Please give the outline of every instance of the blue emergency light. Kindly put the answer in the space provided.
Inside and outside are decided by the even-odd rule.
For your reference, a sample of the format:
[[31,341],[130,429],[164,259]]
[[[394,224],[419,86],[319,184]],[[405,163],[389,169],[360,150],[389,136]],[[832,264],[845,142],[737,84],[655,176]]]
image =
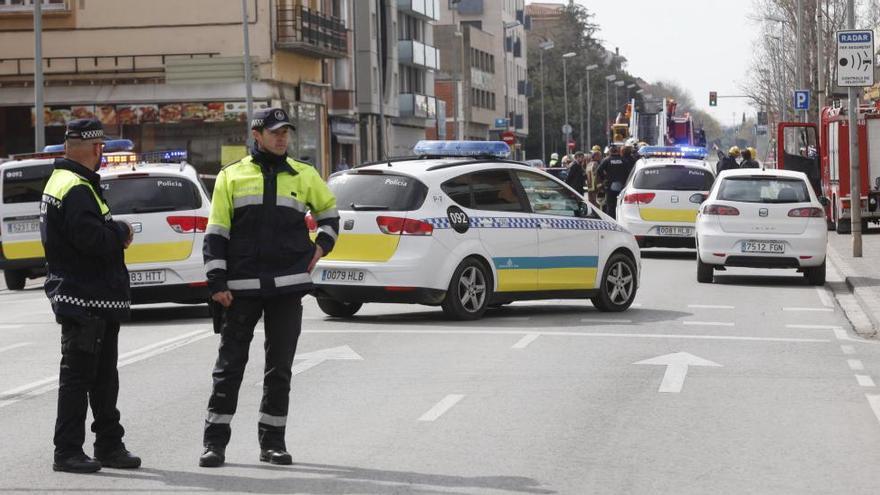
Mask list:
[[414,154],[418,156],[431,157],[460,157],[481,158],[479,157],[505,159],[510,156],[510,148],[505,142],[499,141],[442,141],[422,140],[417,143],[414,148]]
[[[104,141],[103,153],[121,152],[132,151],[134,148],[134,144],[131,140],[125,139],[119,139],[115,140],[110,140]],[[57,144],[55,145],[49,145],[45,146],[43,152],[52,153],[64,152],[64,144]]]
[[705,147],[686,146],[645,146],[639,149],[639,153],[642,157],[649,158],[671,158],[694,159],[704,159],[709,155]]

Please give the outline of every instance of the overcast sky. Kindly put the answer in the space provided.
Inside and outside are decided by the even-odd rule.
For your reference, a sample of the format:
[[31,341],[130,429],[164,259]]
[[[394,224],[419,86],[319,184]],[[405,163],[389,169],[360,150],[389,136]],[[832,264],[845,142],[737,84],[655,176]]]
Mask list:
[[743,111],[753,116],[755,112],[746,99],[720,99],[718,107],[710,109],[708,102],[708,91],[718,91],[719,95],[741,95],[740,87],[745,78],[759,26],[747,18],[752,6],[751,0],[575,0],[594,14],[594,23],[601,27],[598,35],[608,49],[620,48],[621,54],[627,58],[629,72],[652,83],[661,80],[675,81],[690,91],[696,103],[710,113],[724,125],[732,125],[734,112],[738,113],[737,119],[742,119]]

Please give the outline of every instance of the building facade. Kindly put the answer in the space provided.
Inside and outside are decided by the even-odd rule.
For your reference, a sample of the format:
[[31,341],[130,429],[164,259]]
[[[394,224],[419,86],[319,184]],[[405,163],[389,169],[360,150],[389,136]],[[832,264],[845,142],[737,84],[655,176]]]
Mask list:
[[[140,150],[187,149],[190,161],[202,170],[213,171],[243,155],[247,138],[245,68],[241,4],[237,2],[154,0],[42,0],[45,9],[42,34],[46,132],[46,144],[61,143],[65,124],[69,119],[94,115],[103,122],[108,135],[132,139]],[[326,175],[338,159],[357,160],[356,110],[354,101],[350,27],[354,0],[247,0],[254,107],[281,106],[288,110],[297,126],[289,154],[313,164]],[[0,44],[4,49],[0,69],[0,156],[33,151],[34,63],[33,0],[0,0]]]

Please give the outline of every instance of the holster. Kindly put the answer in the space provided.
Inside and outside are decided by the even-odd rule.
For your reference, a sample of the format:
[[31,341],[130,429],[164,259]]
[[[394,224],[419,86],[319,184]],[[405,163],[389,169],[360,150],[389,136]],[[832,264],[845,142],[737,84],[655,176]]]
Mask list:
[[106,321],[100,318],[81,316],[83,317],[65,317],[62,321],[62,353],[81,352],[92,354],[98,353],[103,342],[106,330]]
[[225,309],[222,304],[212,299],[209,303],[209,310],[212,316],[213,330],[215,334],[220,334],[223,326],[225,315]]

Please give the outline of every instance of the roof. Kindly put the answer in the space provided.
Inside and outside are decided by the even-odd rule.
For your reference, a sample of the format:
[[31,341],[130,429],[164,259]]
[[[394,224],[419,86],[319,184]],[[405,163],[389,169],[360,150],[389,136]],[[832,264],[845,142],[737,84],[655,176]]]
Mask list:
[[655,157],[657,158],[644,158],[637,161],[636,168],[642,168],[652,166],[674,165],[683,166],[712,169],[710,163],[704,160],[685,158]]
[[193,177],[199,175],[194,167],[183,161],[182,163],[135,163],[133,169],[132,164],[121,164],[114,166],[103,167],[99,170],[99,174],[103,177],[112,177],[130,174],[144,174],[159,173],[180,176]]
[[764,176],[773,177],[782,177],[791,178],[806,179],[806,175],[802,172],[790,170],[778,169],[732,169],[730,170],[726,170],[721,173],[721,177],[727,178],[732,177]]
[[[378,170],[391,173],[402,173],[416,177],[436,174],[437,177],[454,175],[479,169],[499,165],[507,167],[533,171],[538,170],[523,163],[491,159],[480,159],[455,157],[451,158],[407,159],[392,159],[387,162],[372,164],[355,168],[350,171],[340,173],[355,172],[369,170]],[[445,165],[453,165],[448,167],[434,168]]]

